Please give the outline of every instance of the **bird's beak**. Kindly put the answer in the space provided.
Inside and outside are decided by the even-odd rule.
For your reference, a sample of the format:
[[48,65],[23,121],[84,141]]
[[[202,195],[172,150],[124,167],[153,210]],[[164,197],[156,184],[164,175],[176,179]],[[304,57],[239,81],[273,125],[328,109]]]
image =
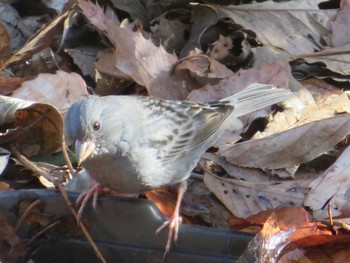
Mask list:
[[82,143],[80,142],[82,141],[77,140],[75,144],[76,153],[78,157],[78,165],[79,165],[92,153],[95,148],[95,143],[91,141],[86,141]]

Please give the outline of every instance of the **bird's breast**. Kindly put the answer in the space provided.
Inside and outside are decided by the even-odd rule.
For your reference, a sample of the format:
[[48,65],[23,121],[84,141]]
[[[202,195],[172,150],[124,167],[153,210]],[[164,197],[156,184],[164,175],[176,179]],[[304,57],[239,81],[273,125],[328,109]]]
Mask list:
[[157,165],[150,165],[139,158],[134,160],[131,155],[119,153],[114,154],[106,153],[98,154],[86,159],[82,164],[92,178],[104,186],[118,192],[127,193],[141,193],[153,189],[159,188],[167,185],[172,184],[173,175],[166,171],[160,167],[154,167]]

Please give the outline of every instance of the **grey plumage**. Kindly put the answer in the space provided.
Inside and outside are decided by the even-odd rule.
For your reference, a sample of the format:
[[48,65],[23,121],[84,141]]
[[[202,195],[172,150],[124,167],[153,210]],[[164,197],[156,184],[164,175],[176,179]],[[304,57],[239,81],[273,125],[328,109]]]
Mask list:
[[81,159],[83,166],[96,181],[107,187],[119,192],[137,193],[164,186],[175,184],[187,179],[201,156],[218,138],[227,127],[231,128],[233,119],[240,129],[240,123],[236,118],[251,112],[282,101],[292,96],[291,92],[263,84],[253,84],[240,92],[221,101],[202,104],[191,102],[170,101],[138,96],[109,96],[105,97],[89,96],[71,106],[67,114],[65,128],[66,139],[77,140],[82,143],[89,142],[93,144],[89,153]]

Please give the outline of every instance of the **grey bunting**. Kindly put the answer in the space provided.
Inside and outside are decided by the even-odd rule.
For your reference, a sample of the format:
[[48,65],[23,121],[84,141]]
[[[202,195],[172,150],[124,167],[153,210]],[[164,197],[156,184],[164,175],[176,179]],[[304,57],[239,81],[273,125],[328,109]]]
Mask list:
[[[186,181],[204,152],[211,147],[225,130],[238,130],[242,128],[242,122],[237,118],[241,116],[285,100],[293,96],[290,91],[269,85],[254,83],[240,92],[220,101],[205,103],[197,103],[188,101],[162,100],[149,97],[137,96],[88,96],[72,105],[67,113],[65,125],[65,135],[68,141],[75,141],[79,161],[93,179],[103,186],[118,192],[129,193],[142,193],[149,190],[172,185],[178,185],[178,196],[175,210],[171,218],[162,225],[157,232],[169,225],[169,232],[165,255],[169,252],[172,239],[176,240],[181,219],[179,215],[179,210],[182,197],[186,189]],[[94,187],[91,192],[97,191]]]

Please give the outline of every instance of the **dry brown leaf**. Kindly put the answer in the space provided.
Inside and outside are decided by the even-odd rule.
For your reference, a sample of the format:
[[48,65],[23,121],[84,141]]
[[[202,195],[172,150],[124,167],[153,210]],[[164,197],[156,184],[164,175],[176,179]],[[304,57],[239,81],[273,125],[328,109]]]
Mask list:
[[187,98],[187,100],[200,102],[207,101],[219,100],[230,96],[233,94],[238,92],[246,87],[250,84],[255,82],[275,85],[278,84],[282,84],[278,81],[274,81],[276,77],[284,82],[283,86],[279,85],[276,86],[283,87],[287,87],[288,76],[287,69],[283,68],[286,64],[277,61],[270,64],[266,64],[262,65],[262,68],[253,67],[253,68],[246,70],[242,70],[233,76],[222,80],[218,83],[214,85],[207,84],[200,89],[192,91]]
[[311,208],[317,218],[328,218],[328,208],[327,206],[330,202],[333,216],[338,216],[344,213],[350,214],[350,210],[346,211],[346,209],[349,209],[348,205],[346,206],[350,199],[349,193],[350,185],[349,168],[350,170],[350,147],[348,147],[337,160],[334,164],[327,169],[322,175],[310,184],[310,191],[305,200],[304,205]]
[[284,213],[272,214],[265,223],[262,230],[249,244],[247,249],[237,262],[262,262],[266,263],[283,262],[347,262],[342,260],[349,252],[350,235],[333,235],[330,228],[318,222],[309,222],[306,211],[302,208],[285,208]]
[[282,206],[301,206],[307,193],[308,188],[307,187],[311,180],[278,181],[268,182],[251,182],[232,179],[222,178],[206,172],[204,176],[204,182],[210,191],[212,191],[216,196],[234,216],[245,218],[261,211]]
[[231,77],[222,80],[214,85],[206,85],[200,89],[194,90],[188,95],[187,100],[196,101],[200,102],[217,100],[225,98],[241,90],[253,82],[271,84],[281,88],[291,89],[293,91],[297,91],[302,88],[291,75],[291,69],[286,56],[278,55],[275,54],[264,47],[252,48],[252,50],[255,55],[255,61],[253,67],[249,69],[243,69],[238,71]]
[[298,207],[285,206],[283,207],[277,207],[279,208],[265,210],[258,213],[250,216],[244,219],[239,219],[232,215],[229,219],[230,227],[236,229],[242,227],[246,227],[250,225],[259,225],[263,226],[271,215],[274,214],[279,218],[284,218],[284,224],[287,225],[293,222],[294,223],[300,225],[306,222],[307,218],[307,214],[304,208]]
[[1,67],[2,63],[3,60],[8,58],[8,57],[11,53],[10,45],[9,41],[10,42],[8,34],[4,26],[0,23],[0,61],[1,59],[0,64]]
[[192,73],[194,77],[204,78],[206,79],[204,83],[211,83],[216,82],[222,79],[233,76],[234,73],[222,64],[211,58],[201,54],[193,54],[195,55],[190,55],[180,60],[177,64],[176,68],[182,70],[187,70]]
[[97,55],[96,70],[100,73],[108,75],[112,77],[115,77],[119,79],[126,80],[132,80],[132,77],[126,74],[119,70],[117,66],[117,62],[118,58],[115,55],[114,51],[111,49],[106,49],[99,51]]
[[168,188],[164,188],[162,189],[152,190],[145,193],[146,196],[148,200],[150,200],[155,203],[155,204],[162,214],[168,217],[171,217],[174,211],[176,203],[176,195],[177,197],[176,191],[170,191],[172,190]]
[[35,78],[23,82],[20,88],[19,88],[12,93],[12,97],[25,100],[37,101],[43,103],[47,103],[52,105],[63,115],[73,103],[85,96],[90,95],[87,91],[85,81],[76,72],[68,73],[59,69],[55,74],[44,73],[40,74]]
[[29,78],[14,78],[0,77],[0,85],[1,89],[0,91],[0,95],[8,95],[10,94],[19,87],[22,83],[24,81]]
[[0,191],[4,191],[11,190],[10,185],[5,182],[0,181]]
[[50,45],[56,35],[61,31],[64,21],[67,17],[69,13],[69,10],[59,16],[55,19],[41,31],[35,36],[24,46],[13,55],[2,65],[1,70],[14,63],[30,59],[32,55],[42,50]]
[[20,239],[17,235],[15,229],[8,222],[6,218],[3,213],[0,213],[0,261],[3,262],[20,262],[26,254],[28,249],[25,245]]
[[350,130],[350,115],[346,114],[320,120],[297,127],[284,132],[268,136],[261,139],[248,141],[234,145],[230,148],[222,151],[219,153],[226,158],[231,163],[239,166],[256,168],[271,169],[290,168],[312,160],[327,151],[333,148],[339,141],[343,140]]
[[114,55],[116,58],[116,67],[125,74],[134,79],[137,83],[146,87],[149,94],[154,97],[166,99],[184,99],[187,95],[189,87],[183,87],[181,80],[175,73],[170,75],[171,67],[177,60],[176,55],[167,53],[162,46],[156,47],[150,39],[145,39],[140,32],[134,32],[126,28],[122,28],[106,16],[101,8],[90,2],[83,1],[79,1],[79,6],[82,10],[84,14],[90,22],[92,24],[106,35],[114,46]]
[[0,96],[0,126],[7,131],[0,133],[0,139],[2,144],[7,143],[15,144],[21,152],[28,156],[35,155],[39,153],[49,153],[58,149],[61,145],[61,141],[63,133],[63,122],[61,116],[54,107],[48,104],[31,102],[18,99]]

